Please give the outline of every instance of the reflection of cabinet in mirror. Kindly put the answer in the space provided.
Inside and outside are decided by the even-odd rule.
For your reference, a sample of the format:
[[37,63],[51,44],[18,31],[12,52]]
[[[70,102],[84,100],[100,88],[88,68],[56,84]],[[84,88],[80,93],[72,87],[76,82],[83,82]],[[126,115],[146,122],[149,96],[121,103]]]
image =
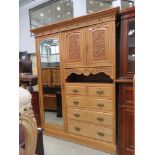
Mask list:
[[[42,108],[42,125],[44,126],[46,133],[78,143],[104,151],[112,153],[116,153],[116,144],[115,107],[115,23],[119,8],[114,8],[107,10],[65,21],[32,30],[36,37],[37,49],[40,74],[40,96]],[[60,128],[60,124],[56,123],[54,118],[51,115],[52,123],[47,123],[49,120],[45,118],[49,113],[54,111],[54,107],[48,107],[51,102],[54,103],[52,96],[54,91],[59,87],[61,89],[56,93],[58,96],[58,102],[62,103],[62,116],[61,131]],[[56,42],[60,52],[60,58],[53,62],[54,58],[45,58],[44,61],[40,63],[40,55],[46,56],[50,56],[52,48],[49,48],[49,44],[54,46]],[[58,61],[60,61],[60,70],[58,74]],[[44,49],[44,51],[40,53],[40,49]],[[55,41],[57,37],[57,41],[53,42],[53,38]],[[40,45],[45,47],[40,48]],[[59,111],[57,106],[57,111]],[[60,117],[55,120],[58,120]]]

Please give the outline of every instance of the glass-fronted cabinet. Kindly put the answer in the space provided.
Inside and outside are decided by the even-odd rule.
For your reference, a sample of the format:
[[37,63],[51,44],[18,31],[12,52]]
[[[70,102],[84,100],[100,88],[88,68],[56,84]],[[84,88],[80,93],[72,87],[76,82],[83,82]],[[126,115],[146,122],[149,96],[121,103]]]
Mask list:
[[129,20],[128,23],[128,57],[127,72],[130,73],[134,73],[135,71],[135,22],[133,18]]
[[[125,15],[126,13],[125,11],[121,17],[121,28],[120,51],[120,73],[119,78],[133,78],[133,76],[135,73],[135,19],[131,12],[131,16],[127,18]],[[129,8],[125,10],[132,10],[132,8]],[[131,11],[127,11],[128,13]],[[123,13],[123,10],[122,11]]]

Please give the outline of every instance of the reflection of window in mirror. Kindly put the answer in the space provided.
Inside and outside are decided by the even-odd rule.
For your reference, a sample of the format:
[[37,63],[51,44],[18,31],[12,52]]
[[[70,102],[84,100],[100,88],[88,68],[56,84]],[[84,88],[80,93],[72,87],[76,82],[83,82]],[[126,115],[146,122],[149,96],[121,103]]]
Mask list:
[[59,66],[60,59],[59,56],[60,58],[59,53],[59,40],[56,38],[52,38],[50,39],[51,38],[44,40],[41,42],[40,52],[41,56],[41,63],[42,67],[52,67]]

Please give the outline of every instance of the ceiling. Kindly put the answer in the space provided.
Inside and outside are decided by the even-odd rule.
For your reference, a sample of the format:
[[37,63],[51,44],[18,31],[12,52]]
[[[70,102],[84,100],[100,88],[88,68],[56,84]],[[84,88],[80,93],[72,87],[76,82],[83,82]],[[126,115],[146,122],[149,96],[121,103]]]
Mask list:
[[34,0],[19,0],[19,6],[22,6],[27,4],[33,1],[36,1]]

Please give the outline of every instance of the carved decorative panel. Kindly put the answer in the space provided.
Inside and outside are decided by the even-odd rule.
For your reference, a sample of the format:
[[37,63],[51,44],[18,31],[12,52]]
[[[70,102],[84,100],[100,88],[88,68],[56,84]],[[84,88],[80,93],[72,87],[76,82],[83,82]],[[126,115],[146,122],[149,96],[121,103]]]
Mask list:
[[113,35],[113,31],[111,31],[112,27],[112,26],[110,23],[106,26],[103,24],[96,25],[91,27],[87,29],[87,40],[86,40],[88,43],[87,52],[89,53],[88,57],[87,64],[91,66],[109,66],[109,65],[111,66],[113,62],[112,58],[114,54],[114,51],[113,46],[114,40],[111,36]]
[[92,33],[92,43],[93,41],[92,47],[92,51],[93,59],[104,59],[106,58],[105,39],[105,30],[101,29],[93,32]]
[[80,60],[80,34],[73,34],[69,36],[68,43],[69,61],[75,61],[76,59],[76,61]]

